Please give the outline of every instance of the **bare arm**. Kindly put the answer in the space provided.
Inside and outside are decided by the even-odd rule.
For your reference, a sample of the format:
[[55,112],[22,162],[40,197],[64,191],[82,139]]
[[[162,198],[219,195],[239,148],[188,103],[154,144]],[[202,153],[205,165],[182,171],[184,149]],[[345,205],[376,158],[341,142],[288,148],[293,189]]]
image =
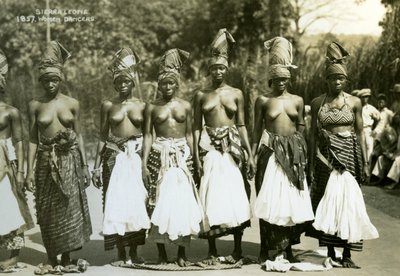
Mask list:
[[252,153],[248,137],[248,135],[244,120],[244,102],[242,93],[240,92],[237,99],[238,110],[236,116],[236,125],[238,126],[239,134],[244,145],[243,144],[244,147],[248,153],[250,158],[252,158]]
[[82,166],[87,166],[87,161],[86,154],[84,146],[84,144],[80,129],[80,125],[79,121],[80,117],[80,109],[79,104],[77,101],[75,104],[74,102],[73,110],[72,110],[74,115],[73,128],[77,136],[78,140],[78,145],[79,151],[81,156]]
[[[198,170],[201,170],[200,158],[199,153],[199,146],[200,136],[202,129],[202,119],[203,115],[202,113],[201,106],[202,92],[198,91],[200,92],[197,92],[194,98],[194,102],[193,106],[194,110],[193,127],[193,148],[194,160],[196,164]],[[199,172],[199,176],[201,176],[201,172]]]
[[318,141],[315,137],[317,134],[317,122],[318,112],[320,104],[320,98],[316,98],[312,101],[311,106],[311,124],[309,136],[308,153],[309,166],[308,168],[309,172],[309,176],[313,176],[312,175],[314,171],[315,159],[317,145],[317,141]]
[[95,160],[94,169],[98,169],[100,165],[100,162],[101,158],[100,154],[104,146],[109,134],[109,116],[108,116],[110,108],[111,108],[112,104],[110,101],[104,101],[102,104],[100,112],[100,139],[97,146],[96,156]]
[[32,100],[29,104],[28,110],[29,114],[29,138],[28,155],[27,174],[26,181],[27,189],[32,192],[33,192],[35,187],[34,180],[33,170],[34,168],[34,163],[36,155],[38,144],[38,128],[36,120],[36,115],[37,105],[36,101]]
[[262,135],[263,127],[263,100],[263,96],[259,96],[256,101],[254,111],[255,112],[254,119],[253,140],[252,150],[253,156],[255,156],[257,152],[257,148]]
[[298,116],[296,126],[296,130],[300,132],[301,133],[303,133],[305,129],[304,112],[304,102],[302,98],[300,97],[298,97],[298,102],[297,106]]
[[236,123],[238,126],[239,134],[244,145],[243,145],[247,152],[249,156],[248,161],[247,161],[249,166],[248,169],[248,177],[251,178],[254,176],[256,170],[254,160],[249,141],[246,127],[244,123],[244,102],[242,93],[240,92],[237,99],[238,110],[236,116]]
[[24,157],[22,132],[22,126],[20,112],[15,108],[13,108],[10,113],[11,131],[12,135],[12,139],[14,143],[16,151],[17,163],[17,169],[18,173],[23,175],[24,173]]
[[148,169],[147,168],[147,163],[149,155],[153,141],[153,128],[152,115],[153,105],[149,103],[147,103],[145,108],[144,115],[144,130],[143,134],[144,138],[143,143],[143,149],[142,168]]
[[193,155],[193,142],[192,123],[192,109],[190,103],[186,103],[186,111],[187,115],[186,122],[186,139],[191,152]]
[[359,141],[361,148],[363,160],[363,164],[368,163],[368,158],[366,153],[367,151],[365,136],[363,130],[362,110],[362,107],[361,102],[358,98],[354,97],[353,97],[355,102],[354,106],[355,120],[355,131],[359,139]]

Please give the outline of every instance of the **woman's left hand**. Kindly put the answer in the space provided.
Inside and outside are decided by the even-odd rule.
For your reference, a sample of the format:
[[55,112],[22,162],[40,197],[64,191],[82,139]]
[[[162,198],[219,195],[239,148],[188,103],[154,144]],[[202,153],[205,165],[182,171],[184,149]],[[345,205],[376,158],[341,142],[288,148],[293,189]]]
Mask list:
[[368,182],[370,178],[370,170],[369,165],[367,162],[365,165],[364,163],[363,170],[363,174],[364,182]]
[[248,178],[251,179],[253,178],[255,174],[256,168],[254,161],[254,159],[253,158],[249,158],[248,161],[248,168],[247,175],[248,173]]
[[85,188],[89,187],[90,185],[91,178],[90,175],[88,168],[88,166],[84,166],[83,169],[83,173],[85,184]]

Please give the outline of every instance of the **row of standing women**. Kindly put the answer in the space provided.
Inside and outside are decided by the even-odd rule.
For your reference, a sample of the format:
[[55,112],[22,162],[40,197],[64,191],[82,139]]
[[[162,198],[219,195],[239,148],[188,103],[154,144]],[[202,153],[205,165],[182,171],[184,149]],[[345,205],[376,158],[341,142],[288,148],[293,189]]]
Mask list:
[[[100,138],[92,178],[95,187],[103,186],[103,232],[106,250],[118,248],[118,261],[113,265],[142,261],[137,252],[137,246],[145,244],[146,236],[157,243],[160,264],[168,262],[165,245],[173,243],[178,246],[177,263],[181,266],[188,266],[185,250],[189,245],[192,234],[208,240],[209,250],[205,263],[214,264],[218,255],[215,238],[230,234],[234,234],[234,250],[227,260],[234,263],[242,257],[241,241],[244,229],[250,225],[251,212],[249,179],[255,174],[257,197],[253,207],[253,215],[260,220],[260,235],[261,239],[260,262],[285,254],[289,261],[296,262],[290,246],[300,242],[300,234],[307,230],[308,234],[318,238],[321,245],[327,245],[329,258],[336,259],[334,247],[344,247],[342,262],[344,267],[357,267],[351,259],[350,250],[362,250],[362,240],[375,238],[379,235],[368,219],[359,185],[363,170],[368,171],[365,164],[365,140],[362,133],[361,104],[358,99],[344,92],[347,74],[344,62],[347,52],[337,43],[330,44],[327,53],[326,77],[329,91],[312,102],[312,132],[308,149],[310,163],[307,167],[307,146],[302,134],[304,127],[304,104],[302,98],[289,93],[286,88],[293,67],[291,43],[280,37],[267,41],[265,45],[269,52],[269,83],[273,91],[256,99],[253,142],[250,146],[244,119],[244,101],[241,91],[227,85],[223,79],[228,69],[228,53],[235,40],[225,29],[221,29],[212,43],[209,69],[211,80],[209,86],[196,92],[193,105],[175,96],[180,84],[180,71],[189,54],[179,49],[168,50],[161,58],[158,81],[161,97],[148,105],[132,96],[132,88],[138,84],[137,65],[140,59],[130,48],[124,48],[117,52],[109,68],[112,73],[118,96],[103,102],[101,109]],[[50,42],[39,67],[39,78],[45,90],[45,96],[31,101],[29,105],[30,131],[26,185],[35,195],[37,216],[49,261],[38,269],[40,273],[58,266],[57,255],[61,254],[61,266],[71,266],[70,253],[82,247],[92,232],[85,189],[89,184],[90,177],[79,126],[79,105],[77,101],[59,92],[58,86],[63,78],[62,68],[69,54],[58,42]],[[1,134],[5,168],[2,177],[1,187],[6,186],[14,201],[1,210],[15,210],[19,215],[13,215],[0,234],[1,243],[14,250],[11,244],[23,240],[22,232],[34,226],[23,196],[23,155],[20,117],[16,109],[2,103]],[[3,268],[15,262],[17,252],[13,251],[11,259],[1,264]],[[311,185],[311,197],[307,181],[307,169]],[[14,139],[15,151],[10,139]]]

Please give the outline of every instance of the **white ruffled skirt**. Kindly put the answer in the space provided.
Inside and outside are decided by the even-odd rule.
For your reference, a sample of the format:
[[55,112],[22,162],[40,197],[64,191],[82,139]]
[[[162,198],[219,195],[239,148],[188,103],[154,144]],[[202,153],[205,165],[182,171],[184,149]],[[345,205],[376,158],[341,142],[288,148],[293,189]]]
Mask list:
[[135,141],[127,141],[125,152],[118,153],[111,175],[108,188],[106,193],[103,226],[103,234],[108,235],[114,234],[123,235],[127,232],[132,232],[150,228],[150,220],[146,208],[147,191],[144,186],[142,178],[142,164],[140,156],[135,151]]
[[180,236],[187,236],[193,234],[198,234],[200,230],[200,225],[203,216],[201,207],[196,198],[196,193],[194,183],[191,175],[188,175],[189,172],[179,167],[169,167],[163,175],[159,187],[159,195],[151,218],[151,222],[158,227],[159,234],[168,234],[170,240],[176,240]]
[[275,225],[284,226],[292,226],[313,220],[314,216],[312,208],[311,200],[306,180],[304,180],[304,190],[297,189],[289,180],[282,168],[277,162],[274,152],[269,159],[265,172],[262,186],[256,200],[253,208],[254,216]]
[[251,211],[249,201],[245,189],[244,183],[241,172],[229,153],[222,153],[216,150],[210,150],[205,156],[203,160],[203,169],[204,173],[202,178],[199,192],[202,205],[205,211],[206,216],[208,220],[209,226],[220,225],[226,227],[237,227],[251,218]]
[[379,237],[377,230],[372,224],[367,214],[362,192],[356,180],[352,174],[345,170],[341,175],[337,170],[333,170],[330,175],[324,194],[317,208],[315,219],[313,225],[315,229],[322,231],[327,234],[334,235],[351,243],[361,242],[361,240],[374,239]]

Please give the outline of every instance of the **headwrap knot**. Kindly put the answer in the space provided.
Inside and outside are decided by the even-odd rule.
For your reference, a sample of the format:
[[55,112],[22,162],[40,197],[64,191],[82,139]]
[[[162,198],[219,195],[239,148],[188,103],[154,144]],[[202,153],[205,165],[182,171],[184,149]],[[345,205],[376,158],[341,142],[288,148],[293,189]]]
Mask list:
[[269,80],[277,78],[291,78],[290,68],[295,69],[298,67],[292,64],[293,57],[292,54],[292,44],[286,39],[282,37],[276,37],[264,42],[264,47],[268,50],[269,54]]
[[50,41],[47,45],[42,57],[41,61],[39,65],[39,79],[49,74],[54,75],[62,79],[64,78],[63,67],[66,61],[71,55],[58,41]]
[[140,62],[140,59],[136,53],[128,47],[124,47],[116,52],[108,68],[112,72],[114,82],[118,77],[122,76],[126,76],[136,84],[137,84],[138,78],[137,74],[136,67]]
[[330,75],[339,74],[343,75],[347,77],[347,71],[345,62],[349,54],[341,45],[336,42],[333,42],[328,45],[327,50],[325,65],[326,65],[326,77],[329,77]]
[[167,51],[164,54],[161,58],[159,66],[159,72],[158,81],[160,81],[168,77],[172,78],[178,83],[179,83],[180,77],[180,72],[183,65],[186,62],[190,55],[190,53],[180,49],[175,48]]
[[226,28],[221,28],[218,32],[216,36],[211,44],[211,57],[209,61],[209,68],[213,65],[220,64],[225,66],[228,67],[229,52],[231,48],[235,42],[235,40],[232,35],[228,32]]

